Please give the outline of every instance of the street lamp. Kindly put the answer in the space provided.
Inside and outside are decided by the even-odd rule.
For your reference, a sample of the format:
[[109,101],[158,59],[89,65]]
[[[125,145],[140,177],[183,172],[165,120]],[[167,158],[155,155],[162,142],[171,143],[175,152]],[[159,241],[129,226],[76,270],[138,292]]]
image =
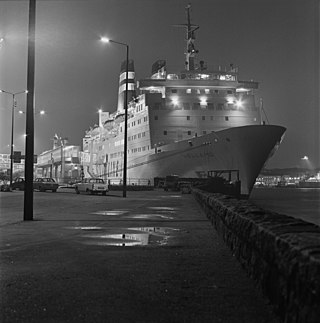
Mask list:
[[[45,115],[46,113],[46,111],[45,110],[41,110],[37,112],[36,111],[35,115],[39,114],[40,115]],[[26,114],[24,111],[20,110],[17,112],[20,114]]]
[[14,116],[15,100],[15,96],[19,94],[26,93],[28,92],[26,90],[24,91],[13,93],[4,90],[0,90],[1,93],[5,93],[11,95],[12,97],[13,102],[12,103],[12,112],[11,131],[11,140],[10,159],[10,187],[12,186],[13,176],[13,150],[14,146],[13,145],[14,127]]
[[125,115],[124,128],[124,152],[123,171],[123,197],[126,197],[127,185],[127,134],[128,106],[128,79],[129,59],[129,48],[128,44],[123,43],[108,39],[109,38],[103,37],[101,39],[102,42],[107,43],[111,42],[117,44],[121,45],[126,47],[126,78],[125,82],[126,86],[126,90],[124,104]]

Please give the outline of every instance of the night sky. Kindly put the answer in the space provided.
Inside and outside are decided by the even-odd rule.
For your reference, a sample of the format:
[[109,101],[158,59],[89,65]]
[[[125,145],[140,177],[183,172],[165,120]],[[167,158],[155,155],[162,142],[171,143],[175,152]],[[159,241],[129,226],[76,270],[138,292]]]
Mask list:
[[[35,115],[35,154],[52,149],[52,139],[55,134],[69,139],[69,144],[80,145],[87,129],[98,122],[98,109],[114,112],[116,108],[120,65],[125,58],[125,47],[110,43],[105,45],[99,41],[101,35],[130,45],[130,58],[134,59],[137,79],[150,76],[152,63],[159,59],[166,59],[168,70],[181,71],[184,67],[185,29],[173,27],[174,24],[185,23],[185,10],[188,0],[160,0],[48,1],[37,1],[36,25],[35,111],[46,110],[47,116]],[[231,63],[239,67],[241,80],[254,80],[261,83],[256,99],[262,98],[269,122],[287,127],[287,132],[283,142],[275,156],[268,163],[268,168],[299,167],[309,166],[301,158],[307,155],[312,166],[319,167],[319,2],[314,0],[192,0],[192,23],[200,25],[200,29],[196,32],[196,46],[199,51],[199,59],[206,61],[209,66],[227,66]],[[0,1],[0,37],[5,38],[0,44],[0,89],[12,92],[19,92],[26,89],[28,12],[29,1]],[[9,153],[10,148],[12,96],[0,92],[0,153]],[[18,110],[26,110],[26,94],[19,94],[17,98],[18,105],[16,110],[14,140],[15,150],[24,151],[25,115],[18,114]]]

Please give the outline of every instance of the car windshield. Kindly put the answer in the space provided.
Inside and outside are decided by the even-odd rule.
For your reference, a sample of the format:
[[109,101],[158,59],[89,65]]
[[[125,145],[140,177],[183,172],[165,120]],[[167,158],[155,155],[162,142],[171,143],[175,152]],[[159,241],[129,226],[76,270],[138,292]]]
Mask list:
[[103,184],[105,182],[101,179],[91,179],[90,182],[93,183],[99,183]]

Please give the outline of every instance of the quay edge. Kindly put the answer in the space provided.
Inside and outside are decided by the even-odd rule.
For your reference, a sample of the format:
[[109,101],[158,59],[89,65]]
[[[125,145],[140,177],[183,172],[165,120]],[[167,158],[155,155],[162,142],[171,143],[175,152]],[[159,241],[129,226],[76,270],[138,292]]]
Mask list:
[[238,200],[225,195],[209,193],[194,188],[193,195],[204,210],[210,221],[251,277],[255,280],[264,293],[268,297],[276,312],[284,322],[314,323],[319,322],[320,308],[320,227],[311,223],[285,215],[268,211],[258,207],[246,200]]

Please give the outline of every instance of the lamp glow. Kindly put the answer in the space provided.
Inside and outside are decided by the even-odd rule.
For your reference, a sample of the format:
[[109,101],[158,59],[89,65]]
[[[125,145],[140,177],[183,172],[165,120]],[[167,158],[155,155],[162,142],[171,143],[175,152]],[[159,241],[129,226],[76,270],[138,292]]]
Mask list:
[[101,37],[100,40],[104,43],[109,43],[110,41],[110,39],[106,37]]
[[177,97],[173,97],[172,100],[173,105],[178,105],[179,101]]

